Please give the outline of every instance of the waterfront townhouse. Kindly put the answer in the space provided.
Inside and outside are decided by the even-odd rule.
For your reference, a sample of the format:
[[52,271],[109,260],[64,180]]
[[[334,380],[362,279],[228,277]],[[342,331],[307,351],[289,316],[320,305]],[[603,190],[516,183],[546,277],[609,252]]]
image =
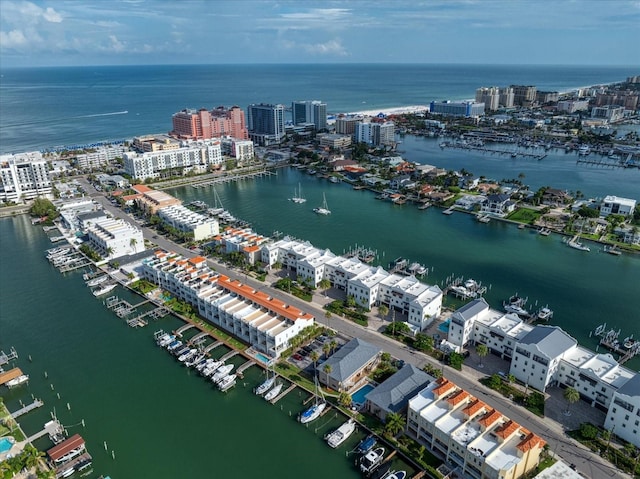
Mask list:
[[377,302],[380,283],[391,274],[380,267],[367,267],[367,269],[347,281],[347,296],[351,296],[355,299],[356,303],[365,308],[370,309]]
[[358,338],[354,338],[343,346],[326,360],[318,366],[318,377],[321,383],[334,390],[340,392],[349,392],[356,389],[367,381],[367,377],[376,367],[379,361],[382,351],[375,346]]
[[47,163],[39,151],[25,153],[0,155],[0,202],[19,202],[41,197],[52,197],[52,184],[49,176]]
[[186,146],[173,150],[163,150],[140,153],[128,152],[124,154],[124,166],[125,172],[135,179],[141,180],[161,178],[165,172],[179,170],[182,174],[192,171],[199,173],[205,172],[211,167],[216,167],[222,165],[223,160],[220,141],[216,140],[186,143]]
[[600,216],[605,217],[611,214],[617,214],[627,216],[633,215],[637,202],[633,199],[623,198],[611,195],[605,197],[600,206]]
[[158,209],[157,215],[166,223],[180,231],[193,234],[193,239],[196,241],[207,239],[219,234],[219,226],[218,221],[209,217],[193,211],[181,205],[174,205]]
[[[350,280],[369,270],[369,267],[356,258],[347,258],[340,256],[338,256],[325,264],[325,278],[329,280],[333,287],[344,291],[348,291],[348,284]],[[366,304],[366,299],[361,301]]]
[[490,308],[488,304],[484,298],[479,298],[468,303],[457,310],[451,315],[450,320],[447,340],[456,352],[460,352],[470,344],[473,340],[473,329],[475,320],[489,314]]
[[176,254],[158,250],[154,257],[144,261],[142,271],[143,277],[194,306],[204,319],[250,344],[254,349],[270,357],[277,357],[286,349],[290,347],[290,340],[304,329],[314,324],[314,317],[264,292],[255,290],[250,286],[216,273],[207,266],[205,257],[196,257],[187,259]]
[[94,223],[89,226],[87,232],[90,246],[99,254],[103,257],[110,259],[125,255],[136,253],[145,249],[142,231],[129,223],[119,219],[108,218]]
[[484,315],[480,315],[474,322],[472,336],[474,343],[486,345],[491,353],[499,356],[503,359],[511,359],[516,344],[532,330],[533,326],[526,324],[515,314],[506,314],[497,310],[489,309]]
[[223,246],[225,253],[230,254],[230,253],[239,252],[243,254],[249,264],[255,264],[261,257],[262,245],[268,241],[266,237],[259,235],[249,228],[238,228],[228,227],[221,233],[213,238],[214,244]]
[[409,325],[415,333],[424,329],[437,317],[441,314],[443,294],[441,289],[436,285],[430,285],[423,283],[413,276],[403,276],[396,274],[391,274],[381,281],[378,294],[378,304],[384,304],[392,310],[397,310],[407,315]]
[[537,325],[520,340],[516,345],[509,372],[517,379],[523,383],[540,391],[544,391],[551,382],[556,380],[556,373],[562,357],[568,354],[577,347],[577,341],[558,327]]
[[325,266],[336,258],[336,255],[327,249],[328,250],[317,250],[297,262],[297,277],[305,282],[316,288],[325,276]]
[[598,354],[583,347],[577,346],[564,355],[560,362],[555,379],[560,386],[571,387],[580,393],[581,398],[592,406],[608,412],[615,394],[628,382],[635,377],[636,373],[618,364],[611,354]]
[[628,381],[614,393],[614,397],[609,409],[605,422],[604,427],[612,433],[638,447],[640,447],[640,375],[638,373]]
[[517,479],[537,466],[545,441],[538,436],[470,394],[445,378],[441,378],[429,385],[408,401],[407,432],[414,437],[464,476],[479,479]]

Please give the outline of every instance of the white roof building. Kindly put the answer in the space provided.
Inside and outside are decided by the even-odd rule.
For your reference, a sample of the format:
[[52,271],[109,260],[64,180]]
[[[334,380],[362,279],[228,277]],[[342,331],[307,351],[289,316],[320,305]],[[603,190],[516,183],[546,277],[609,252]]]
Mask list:
[[145,249],[143,235],[141,230],[129,223],[119,219],[108,218],[103,220],[97,221],[89,226],[87,232],[89,239],[90,246],[99,254],[105,258],[110,259],[137,253]]
[[620,438],[633,444],[637,447],[640,447],[640,374],[637,374],[618,389],[615,393],[605,421],[604,427]]
[[219,225],[218,221],[209,217],[193,211],[182,205],[174,205],[158,209],[157,214],[162,220],[180,231],[193,233],[195,242],[213,237],[219,234]]
[[632,215],[636,207],[637,202],[633,199],[623,198],[611,195],[607,195],[603,200],[600,206],[600,216],[606,217],[611,214],[618,214],[626,216]]

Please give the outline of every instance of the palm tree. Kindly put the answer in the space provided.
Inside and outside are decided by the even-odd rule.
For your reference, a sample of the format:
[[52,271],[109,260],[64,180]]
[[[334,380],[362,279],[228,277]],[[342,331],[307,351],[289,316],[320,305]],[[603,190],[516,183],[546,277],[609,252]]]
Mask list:
[[404,429],[406,423],[404,417],[399,413],[390,412],[386,417],[384,429],[386,433],[392,436],[396,435]]
[[[323,367],[323,372],[326,374],[327,378],[331,374],[332,370],[332,366],[329,364],[325,363]],[[328,380],[326,382],[328,385]]]
[[310,358],[312,361],[314,365],[314,370],[316,369],[317,365],[317,360],[319,359],[319,355],[317,351],[316,352],[315,350],[310,353]]
[[322,347],[322,351],[324,352],[326,358],[328,358],[329,354],[330,350],[331,352],[331,347],[329,343],[325,343]]
[[347,407],[351,406],[352,400],[352,399],[351,395],[346,392],[341,392],[339,396],[339,402],[342,406]]
[[107,256],[109,257],[114,253],[114,249],[113,248],[109,246],[110,247],[107,247],[105,251],[106,251]]
[[482,344],[478,344],[475,349],[477,354],[480,359],[479,368],[483,368],[482,358],[486,357],[488,353],[488,349],[486,345]]
[[326,291],[331,287],[331,283],[328,279],[324,278],[318,284],[318,285],[323,291],[325,297],[326,299]]
[[389,308],[385,305],[383,304],[378,307],[379,316],[380,315],[382,319],[386,318],[389,312]]
[[337,348],[337,343],[335,339],[332,339],[329,343],[330,348],[332,355],[335,350],[336,346]]
[[574,388],[568,387],[563,394],[564,399],[567,401],[567,409],[565,415],[569,416],[571,414],[570,410],[570,406],[575,403],[580,399],[580,395],[578,391]]
[[137,239],[135,238],[131,238],[130,241],[130,246],[134,249],[134,253],[137,253]]

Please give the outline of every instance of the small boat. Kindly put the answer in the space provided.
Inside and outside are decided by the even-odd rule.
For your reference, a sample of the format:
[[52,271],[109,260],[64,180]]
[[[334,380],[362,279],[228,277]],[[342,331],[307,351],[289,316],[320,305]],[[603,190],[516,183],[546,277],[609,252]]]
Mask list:
[[431,205],[431,203],[427,202],[426,202],[417,207],[419,210],[423,210],[428,209]]
[[618,256],[622,254],[620,250],[614,245],[610,246],[605,246],[604,248],[604,252],[614,255]]
[[329,181],[333,183],[339,183],[340,180],[335,176],[330,176]]
[[325,439],[330,447],[335,448],[339,446],[354,432],[356,428],[356,424],[354,419],[350,419],[342,424],[339,428],[325,436]]
[[370,451],[358,459],[357,464],[360,470],[364,474],[371,474],[382,462],[384,458],[385,449],[381,446]]
[[291,198],[289,200],[295,203],[300,204],[305,203],[307,200],[303,197],[300,182],[296,191],[294,188],[294,196]]
[[332,213],[331,212],[328,208],[328,206],[326,200],[325,194],[323,192],[323,201],[322,205],[313,209],[313,213],[314,212],[321,215],[329,215]]
[[234,366],[233,364],[226,364],[222,366],[214,373],[212,377],[212,381],[217,384],[233,370]]
[[547,228],[542,228],[538,230],[538,234],[543,235],[541,236],[546,236],[550,235],[551,231]]
[[197,349],[193,348],[188,350],[182,354],[178,357],[178,361],[182,362],[186,362],[190,360],[193,356],[197,354]]
[[10,380],[5,383],[8,388],[12,388],[20,385],[28,381],[29,380],[29,376],[25,374],[23,374],[11,380]]
[[225,364],[221,361],[214,361],[211,363],[202,370],[202,374],[204,377],[208,377],[214,374],[218,369],[224,365]]
[[175,335],[173,335],[166,333],[166,334],[159,338],[157,344],[161,347],[165,347],[172,343],[175,339]]
[[569,241],[568,240],[567,245],[570,247],[581,251],[590,252],[590,248],[577,240],[578,239],[573,239]]
[[633,338],[633,335],[626,337],[623,342],[623,344],[624,348],[628,349],[632,349],[637,342],[638,341]]
[[536,315],[539,320],[547,321],[551,319],[553,316],[553,311],[549,308],[546,306],[539,309]]
[[505,303],[504,308],[507,313],[513,313],[519,316],[525,317],[529,317],[530,313],[526,310],[520,306],[514,305],[506,304]]
[[95,278],[91,279],[87,282],[87,286],[91,287],[96,286],[97,286],[102,283],[108,279],[109,279],[109,275],[104,274],[106,275],[99,276]]
[[386,461],[379,465],[368,477],[370,479],[385,479],[390,472],[391,466],[392,465],[390,461]]
[[217,385],[219,390],[223,392],[225,392],[234,386],[235,386],[236,382],[237,375],[236,374],[232,374],[224,377]]
[[385,476],[384,475],[384,479],[405,479],[407,475],[406,471],[394,471],[389,474]]
[[169,351],[173,351],[180,347],[183,344],[182,341],[178,340],[174,340],[174,341],[167,345],[166,348]]
[[361,454],[365,454],[371,450],[376,444],[376,439],[374,435],[369,435],[363,439],[357,446],[355,451]]
[[586,145],[583,145],[582,147],[581,145],[578,151],[578,155],[582,156],[586,156],[590,154],[590,147]]
[[268,378],[255,389],[255,394],[257,395],[261,395],[265,393],[271,389],[275,381],[276,378],[277,377],[273,376]]
[[282,389],[283,385],[283,383],[281,382],[277,382],[274,387],[267,392],[264,397],[265,400],[270,401],[276,398]]
[[104,286],[98,289],[93,291],[92,294],[97,297],[108,293],[114,289],[116,288],[117,284],[116,283],[112,283]]
[[478,214],[477,216],[477,220],[480,222],[485,223],[489,223],[491,219],[490,219],[489,215],[482,215]]

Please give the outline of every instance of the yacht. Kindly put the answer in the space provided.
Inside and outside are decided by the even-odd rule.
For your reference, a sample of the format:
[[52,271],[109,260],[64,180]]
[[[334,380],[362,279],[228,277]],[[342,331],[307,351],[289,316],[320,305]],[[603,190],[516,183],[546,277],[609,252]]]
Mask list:
[[589,252],[590,248],[579,241],[576,235],[576,237],[567,242],[567,245],[572,248],[582,251]]
[[109,275],[104,274],[106,275],[99,276],[89,280],[86,285],[90,287],[97,286],[105,281],[109,278]]
[[298,187],[298,188],[297,192],[294,188],[294,196],[289,200],[295,203],[300,204],[304,203],[307,201],[302,194],[301,186],[299,182]]
[[376,445],[376,441],[375,436],[371,435],[369,435],[363,439],[357,446],[355,451],[361,454],[365,454],[371,450]]
[[213,375],[211,379],[214,383],[218,384],[223,379],[233,370],[234,366],[233,364],[226,364],[224,365],[219,367]]
[[313,211],[314,212],[321,215],[329,215],[332,213],[331,212],[328,208],[328,206],[326,200],[325,194],[323,192],[323,202],[321,206],[319,207],[314,208]]
[[10,380],[5,383],[8,388],[12,388],[20,385],[28,381],[30,376],[23,374],[11,380]]
[[283,383],[281,382],[277,382],[274,387],[267,392],[264,397],[265,400],[270,401],[276,398],[282,389],[283,385]]
[[339,446],[354,432],[356,428],[356,424],[354,419],[350,419],[342,424],[339,428],[325,436],[325,439],[330,447],[335,448]]
[[188,350],[178,357],[178,361],[182,362],[186,362],[192,359],[197,353],[197,349],[193,348]]
[[370,451],[364,455],[357,460],[357,464],[361,472],[368,475],[372,473],[382,462],[384,458],[385,449],[381,446]]
[[269,377],[255,389],[255,394],[257,395],[261,395],[265,393],[271,389],[275,381],[275,375],[271,377]]
[[97,297],[108,293],[117,287],[117,283],[111,283],[93,291],[92,294]]
[[224,363],[221,361],[214,361],[202,370],[202,374],[204,377],[208,377],[214,374],[220,367],[224,366]]
[[536,315],[539,320],[547,321],[553,317],[553,311],[547,306],[546,306],[539,309]]
[[225,392],[234,386],[235,386],[236,382],[237,375],[236,374],[232,374],[224,377],[217,385],[219,390],[223,392]]
[[586,156],[590,154],[590,148],[588,145],[584,145],[579,147],[578,154],[581,156]]

